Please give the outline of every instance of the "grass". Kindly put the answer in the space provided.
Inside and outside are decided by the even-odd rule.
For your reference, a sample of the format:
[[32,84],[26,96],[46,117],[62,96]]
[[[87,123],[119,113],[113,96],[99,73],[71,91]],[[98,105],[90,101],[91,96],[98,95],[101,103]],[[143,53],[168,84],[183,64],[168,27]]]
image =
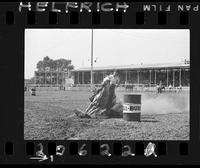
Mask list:
[[[121,119],[112,118],[110,119],[80,119],[73,115],[73,110],[76,108],[85,109],[89,103],[89,99],[90,93],[86,91],[38,91],[36,96],[31,96],[29,92],[25,92],[24,123],[24,140],[64,140],[73,139],[96,140],[189,140],[189,92],[175,93],[164,93],[160,94],[154,93],[142,93],[142,105],[141,122],[128,122]],[[122,100],[124,92],[118,92],[117,97]]]

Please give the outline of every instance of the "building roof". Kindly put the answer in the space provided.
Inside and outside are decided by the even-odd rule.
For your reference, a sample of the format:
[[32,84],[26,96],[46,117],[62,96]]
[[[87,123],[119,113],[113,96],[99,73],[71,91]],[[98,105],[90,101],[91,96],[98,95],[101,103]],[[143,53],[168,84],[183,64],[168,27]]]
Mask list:
[[[174,68],[189,68],[190,66],[190,64],[186,64],[183,62],[184,63],[180,62],[179,62],[177,63],[165,63],[149,64],[143,64],[137,65],[139,64],[135,65],[133,64],[129,65],[125,65],[107,66],[95,67],[94,65],[93,69],[94,71],[115,70],[125,70],[142,69],[153,69]],[[81,68],[77,68],[79,69],[72,70],[72,72],[85,71],[90,71],[91,69],[91,67],[83,67]]]

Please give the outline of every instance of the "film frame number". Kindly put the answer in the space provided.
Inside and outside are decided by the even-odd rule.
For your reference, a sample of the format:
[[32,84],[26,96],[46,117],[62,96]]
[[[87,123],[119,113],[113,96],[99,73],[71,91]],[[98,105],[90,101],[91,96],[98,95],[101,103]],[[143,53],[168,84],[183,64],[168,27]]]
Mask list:
[[121,155],[121,156],[125,157],[130,156],[135,156],[135,153],[132,153],[130,145],[124,145],[123,147],[123,151]]
[[103,148],[105,149],[100,152],[102,156],[111,156],[111,153],[109,152],[110,150],[110,148],[108,144],[102,144],[100,147],[100,149],[104,149]]
[[88,153],[86,149],[86,144],[84,144],[82,145],[81,146],[79,150],[78,153],[80,156],[86,156]]
[[[48,158],[47,156],[44,152],[44,148],[42,143],[40,143],[36,145],[39,147],[39,150],[36,151],[36,156],[32,157],[31,157],[28,159],[34,160],[38,160],[38,162],[41,162],[49,159],[50,157],[50,162],[53,162],[54,160],[54,155],[50,155]],[[65,146],[61,145],[57,145],[59,146],[56,146],[56,156],[63,156],[66,149]]]

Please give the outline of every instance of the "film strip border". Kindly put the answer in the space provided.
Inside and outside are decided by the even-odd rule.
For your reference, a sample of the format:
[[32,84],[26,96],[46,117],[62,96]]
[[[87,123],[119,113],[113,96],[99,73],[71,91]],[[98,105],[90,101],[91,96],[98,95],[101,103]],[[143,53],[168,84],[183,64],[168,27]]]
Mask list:
[[[29,25],[39,25],[41,24],[39,20],[40,20],[36,12],[32,11],[28,11],[26,15],[26,24]],[[50,25],[58,25],[62,22],[59,16],[58,15],[60,14],[53,12],[48,12],[46,23]],[[7,11],[4,17],[0,23],[2,24],[11,25],[16,23],[15,18],[15,13],[12,11]],[[148,14],[145,14],[145,12],[136,12],[135,15],[135,24],[138,25],[144,25],[148,19]],[[157,25],[167,25],[169,20],[168,18],[168,14],[165,12],[158,12],[157,15]],[[116,25],[122,25],[124,22],[124,13],[122,12],[114,12],[113,15],[113,24]],[[70,12],[69,20],[68,24],[74,25],[78,25],[80,22],[80,13],[78,12]],[[182,25],[189,25],[189,12],[180,12],[179,16],[177,19],[179,24]],[[101,13],[99,12],[92,12],[91,23],[93,25],[100,25],[102,22]]]
[[[25,157],[24,160],[30,163],[38,163],[42,162],[47,163],[68,163],[73,160],[74,161],[79,158],[80,159],[82,158],[87,160],[91,158],[92,156],[104,159],[113,158],[120,158],[118,157],[125,158],[139,158],[143,157],[144,158],[154,158],[172,157],[170,158],[176,157],[180,157],[183,159],[190,154],[189,147],[189,143],[186,141],[179,142],[174,144],[174,142],[169,142],[159,141],[155,142],[127,141],[68,141],[64,142],[52,141],[27,141],[22,145],[20,145],[15,142],[6,142],[5,144],[1,143],[0,149],[3,149],[3,155],[1,155],[4,160],[2,161],[6,161],[13,160],[17,156],[21,155],[20,157]],[[102,163],[100,159],[100,162],[97,161],[97,163]],[[24,146],[21,149],[20,146]],[[22,156],[20,153],[24,153]],[[133,163],[132,161],[128,163]]]
[[[185,156],[190,156],[191,152],[190,143],[185,141],[181,142],[152,142],[150,147],[154,145],[154,150],[149,150],[151,155],[145,155],[145,151],[150,142],[116,142],[108,141],[110,142],[98,141],[97,142],[85,141],[60,142],[55,141],[47,142],[31,141],[26,143],[22,140],[22,144],[19,145],[20,142],[10,142],[0,143],[0,152],[1,154],[0,163],[12,161],[18,157],[21,163],[25,157],[29,163],[52,162],[66,163],[65,161],[69,162],[68,156],[76,158],[85,158],[87,159],[91,156],[98,156],[103,158],[116,156],[116,158],[123,156],[125,158],[133,157],[134,158],[140,157],[147,158],[156,158],[169,157],[176,161],[176,156],[181,156],[184,161]],[[79,26],[83,26],[89,27],[93,26],[98,28],[105,27],[110,25],[118,28],[123,27],[131,27],[132,25],[138,28],[143,27],[143,25],[152,26],[153,23],[158,28],[164,28],[168,26],[180,25],[182,27],[190,25],[193,21],[195,22],[198,15],[192,20],[193,12],[183,11],[173,13],[161,11],[151,12],[145,12],[140,9],[125,12],[121,11],[114,11],[108,14],[95,11],[93,11],[89,14],[86,12],[81,13],[76,11],[70,11],[69,14],[47,11],[43,13],[39,13],[34,11],[26,11],[22,13],[18,13],[18,2],[12,7],[8,7],[0,11],[0,26],[6,25],[4,26],[20,25],[22,22],[22,26],[27,27],[70,27],[70,26],[79,28]],[[38,160],[29,158],[33,157],[37,158],[36,154],[41,157]],[[72,159],[72,161],[77,161],[77,159]],[[104,19],[108,17],[110,19]],[[25,155],[21,155],[22,152]]]
[[113,3],[95,2],[90,5],[88,3],[92,2],[83,2],[87,4],[72,2],[61,3],[49,2],[17,2],[12,4],[10,3],[1,3],[0,6],[1,10],[0,19],[0,25],[16,25],[20,24],[24,26],[55,26],[59,26],[63,27],[71,25],[76,26],[88,26],[86,27],[94,26],[99,27],[113,25],[120,27],[120,26],[143,25],[154,25],[158,26],[177,25],[189,25],[196,20],[191,17],[199,15],[199,3],[182,3],[154,2],[156,3],[150,2],[145,3],[131,2],[126,3],[124,2]]

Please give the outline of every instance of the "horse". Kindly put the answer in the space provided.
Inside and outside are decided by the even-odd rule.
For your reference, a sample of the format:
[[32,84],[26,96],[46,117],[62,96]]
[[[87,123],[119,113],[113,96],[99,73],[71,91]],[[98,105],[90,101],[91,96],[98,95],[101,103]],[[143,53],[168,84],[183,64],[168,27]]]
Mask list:
[[108,80],[103,83],[101,88],[100,88],[89,98],[91,103],[89,105],[85,111],[81,111],[80,109],[76,109],[75,108],[74,113],[81,118],[94,118],[102,116],[111,117],[115,116],[119,116],[121,117],[123,110],[123,106],[121,102],[116,102],[115,87],[118,85],[113,83],[111,84],[109,80]]

